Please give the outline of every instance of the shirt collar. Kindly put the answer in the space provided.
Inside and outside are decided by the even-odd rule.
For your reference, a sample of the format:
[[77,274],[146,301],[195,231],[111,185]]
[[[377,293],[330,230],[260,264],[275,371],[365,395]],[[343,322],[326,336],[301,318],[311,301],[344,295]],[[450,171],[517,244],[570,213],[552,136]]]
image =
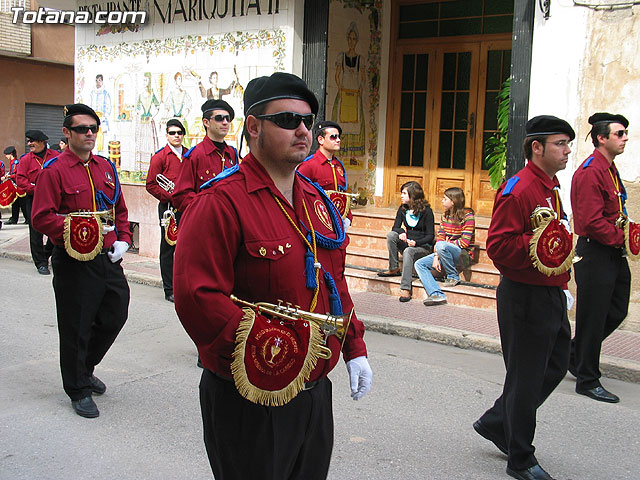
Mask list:
[[615,172],[615,163],[613,162],[609,163],[608,159],[597,149],[595,149],[592,155],[593,159],[592,164],[604,171],[610,168],[610,166],[613,166]]
[[560,184],[558,180],[556,174],[552,179],[548,177],[548,175],[531,161],[527,162],[527,168],[530,168],[531,172],[538,177],[539,177],[542,182],[549,190],[553,190],[556,187],[560,188]]

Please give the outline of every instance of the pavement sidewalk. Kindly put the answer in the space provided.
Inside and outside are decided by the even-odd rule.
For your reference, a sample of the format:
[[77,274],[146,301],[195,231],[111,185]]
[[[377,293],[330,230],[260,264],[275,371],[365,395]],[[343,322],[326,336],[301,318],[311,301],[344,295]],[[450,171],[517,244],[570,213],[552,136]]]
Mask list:
[[[395,297],[382,294],[366,292],[351,292],[358,317],[363,321],[369,330],[444,344],[496,353],[501,353],[496,311],[449,305],[426,307],[418,300],[402,303]],[[619,329],[603,342],[601,369],[605,376],[622,380],[640,383],[640,334],[634,332]],[[31,262],[27,224],[5,225],[0,230],[0,257],[9,258]],[[158,259],[127,253],[122,264],[129,281],[162,288]]]

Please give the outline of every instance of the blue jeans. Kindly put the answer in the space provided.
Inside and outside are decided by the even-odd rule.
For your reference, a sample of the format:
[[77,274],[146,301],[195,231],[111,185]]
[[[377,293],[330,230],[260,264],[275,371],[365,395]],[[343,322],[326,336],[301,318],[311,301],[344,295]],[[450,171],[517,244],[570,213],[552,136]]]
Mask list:
[[443,241],[438,241],[434,247],[435,253],[431,254],[416,261],[414,265],[416,271],[428,295],[434,295],[445,296],[432,274],[431,271],[435,254],[438,255],[441,266],[448,278],[459,280],[459,275],[456,266],[459,260],[461,252],[460,248],[454,244]]

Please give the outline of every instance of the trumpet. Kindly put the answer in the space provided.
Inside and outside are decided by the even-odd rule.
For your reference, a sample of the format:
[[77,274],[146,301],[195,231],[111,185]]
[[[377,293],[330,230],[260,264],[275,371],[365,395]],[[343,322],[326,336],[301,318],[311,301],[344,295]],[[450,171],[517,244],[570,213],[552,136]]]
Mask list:
[[86,217],[84,218],[90,217],[97,216],[103,223],[114,222],[114,218],[112,210],[95,211],[81,210],[82,211],[72,212],[66,214],[71,217]]
[[162,174],[157,174],[156,177],[156,181],[161,188],[170,193],[172,193],[175,187],[175,183]]
[[318,325],[324,336],[320,357],[326,360],[330,359],[332,355],[331,351],[327,346],[327,340],[330,335],[335,335],[342,345],[345,339],[346,333],[350,324],[353,313],[353,308],[349,314],[340,316],[328,314],[320,314],[301,310],[299,306],[287,302],[284,306],[282,300],[278,300],[278,305],[264,302],[253,303],[240,299],[234,295],[230,295],[230,299],[235,303],[249,308],[253,310],[258,314],[263,313],[291,322],[301,321],[300,320],[312,322]]

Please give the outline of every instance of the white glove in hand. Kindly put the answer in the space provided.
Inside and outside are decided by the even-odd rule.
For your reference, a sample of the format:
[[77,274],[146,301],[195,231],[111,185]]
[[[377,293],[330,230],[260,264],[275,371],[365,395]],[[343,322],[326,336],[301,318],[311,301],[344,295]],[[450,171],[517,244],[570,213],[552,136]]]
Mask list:
[[129,248],[129,243],[122,241],[115,241],[112,246],[112,251],[109,251],[107,254],[111,262],[114,263],[121,259],[124,254]]
[[370,391],[372,382],[373,374],[366,356],[359,356],[347,362],[346,365],[350,378],[350,382],[351,396],[354,400],[358,400]]
[[563,218],[560,221],[560,222],[565,228],[570,235],[572,233],[570,224],[569,223],[567,219]]
[[103,224],[103,228],[102,231],[103,235],[105,235],[115,230],[115,226],[113,225]]
[[566,290],[563,290],[565,294],[567,302],[567,310],[571,310],[572,307],[575,301],[574,298],[571,293],[568,289],[564,289]]
[[351,225],[351,220],[347,219],[349,218],[344,218],[343,222],[344,226],[345,233],[348,230]]

